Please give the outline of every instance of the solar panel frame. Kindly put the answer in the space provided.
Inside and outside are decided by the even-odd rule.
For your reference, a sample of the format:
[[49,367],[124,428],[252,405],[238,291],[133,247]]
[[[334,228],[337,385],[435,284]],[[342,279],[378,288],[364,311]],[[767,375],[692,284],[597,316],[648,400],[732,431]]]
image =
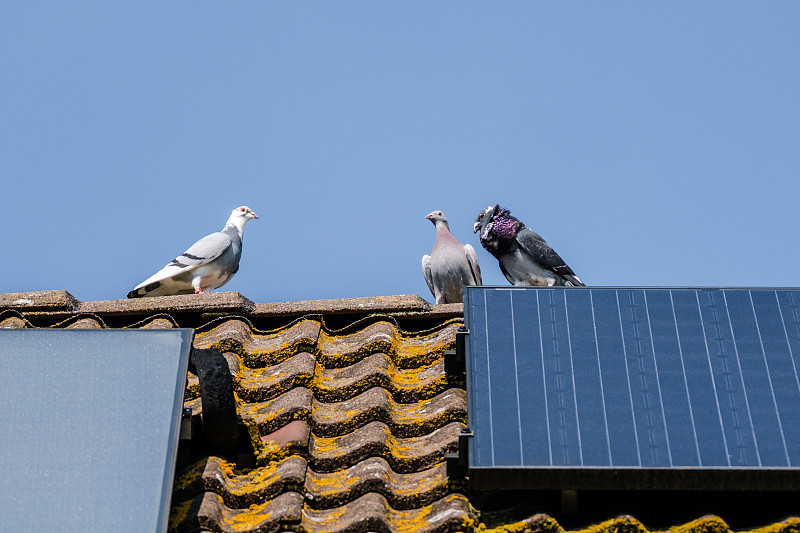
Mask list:
[[471,482],[489,488],[507,486],[522,488],[718,488],[800,489],[800,288],[628,288],[606,287],[568,288],[464,287],[465,324],[469,330],[467,356],[468,425],[475,435],[470,438],[468,462]]

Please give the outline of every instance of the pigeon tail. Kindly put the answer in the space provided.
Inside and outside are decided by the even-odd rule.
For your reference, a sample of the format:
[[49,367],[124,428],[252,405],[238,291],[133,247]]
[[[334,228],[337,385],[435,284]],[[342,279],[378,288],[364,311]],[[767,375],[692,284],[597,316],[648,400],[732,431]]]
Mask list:
[[161,286],[161,282],[157,281],[131,291],[127,294],[127,298],[136,298],[145,296],[156,289]]

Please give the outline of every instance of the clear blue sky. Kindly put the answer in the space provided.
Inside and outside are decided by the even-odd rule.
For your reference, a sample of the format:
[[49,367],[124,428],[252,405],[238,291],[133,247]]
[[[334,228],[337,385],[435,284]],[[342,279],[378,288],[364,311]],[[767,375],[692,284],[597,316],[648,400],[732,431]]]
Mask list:
[[481,248],[471,225],[479,209],[498,202],[540,233],[588,285],[797,286],[800,273],[800,3],[796,2],[271,2],[77,2],[4,2],[0,10],[0,216],[2,256],[0,292],[66,289],[82,300],[119,299],[203,235],[221,229],[232,208],[246,203],[262,218],[247,225],[240,273],[221,290],[235,290],[258,302],[415,293],[432,301],[420,269],[421,255],[430,252],[435,229],[423,216],[436,209],[446,212],[454,235],[477,249],[485,284],[507,285],[494,259]]

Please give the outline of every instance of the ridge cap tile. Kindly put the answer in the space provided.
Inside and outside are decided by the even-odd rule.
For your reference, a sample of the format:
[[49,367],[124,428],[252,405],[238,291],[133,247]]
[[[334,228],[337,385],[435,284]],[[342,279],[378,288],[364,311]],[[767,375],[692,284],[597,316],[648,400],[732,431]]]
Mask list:
[[77,310],[81,302],[71,294],[64,290],[46,290],[44,291],[37,291],[0,294],[0,310],[7,309],[14,309],[20,311],[66,311],[68,312]]
[[228,292],[164,296],[84,302],[80,305],[80,312],[114,315],[119,315],[131,312],[210,312],[214,313],[225,312],[238,312],[247,314],[251,313],[255,306],[253,302],[236,291]]
[[413,294],[397,295],[310,300],[256,304],[253,312],[254,316],[273,317],[302,314],[322,313],[331,314],[396,312],[408,312],[431,311],[435,307],[414,293]]

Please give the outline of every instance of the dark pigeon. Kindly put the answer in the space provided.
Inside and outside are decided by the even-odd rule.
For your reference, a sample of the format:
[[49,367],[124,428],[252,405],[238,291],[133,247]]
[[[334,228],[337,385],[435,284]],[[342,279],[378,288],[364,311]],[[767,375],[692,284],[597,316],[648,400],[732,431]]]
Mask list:
[[451,234],[446,217],[441,211],[434,211],[425,217],[434,224],[436,231],[436,237],[431,254],[422,257],[422,270],[428,286],[436,300],[436,304],[451,303],[462,303],[462,286],[467,285],[481,285],[481,275],[475,251],[469,243],[465,245],[460,242]]
[[509,282],[515,286],[554,286],[558,285],[575,286],[585,286],[564,261],[547,243],[541,236],[511,215],[509,211],[496,204],[483,209],[476,217],[474,225],[474,232],[480,232],[480,241],[483,247],[498,259],[501,270]]
[[248,206],[240,206],[233,210],[223,230],[209,235],[201,239],[155,274],[135,287],[126,297],[130,298],[210,292],[228,282],[238,270],[242,247],[242,232],[247,221],[258,217]]

